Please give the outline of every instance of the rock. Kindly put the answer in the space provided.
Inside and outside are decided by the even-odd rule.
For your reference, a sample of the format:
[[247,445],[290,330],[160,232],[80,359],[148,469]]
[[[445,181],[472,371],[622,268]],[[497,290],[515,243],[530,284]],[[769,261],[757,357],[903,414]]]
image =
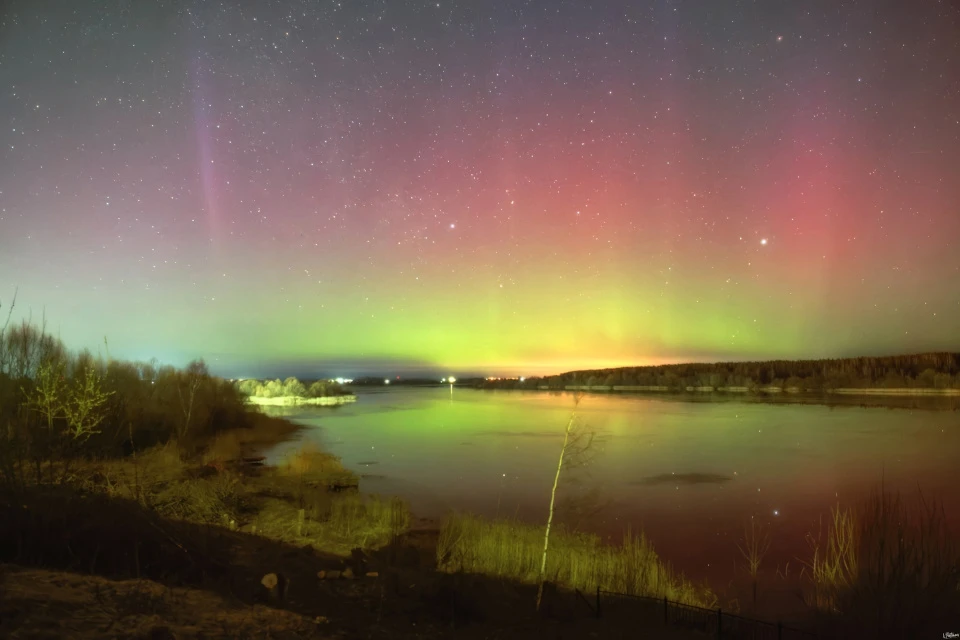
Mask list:
[[377,578],[379,574],[375,571],[365,573],[366,577],[371,578]]
[[275,589],[279,581],[279,579],[276,573],[268,573],[262,578],[261,583],[263,586],[269,590]]
[[351,579],[355,578],[353,570],[351,567],[347,567],[341,574],[343,578],[347,579]]

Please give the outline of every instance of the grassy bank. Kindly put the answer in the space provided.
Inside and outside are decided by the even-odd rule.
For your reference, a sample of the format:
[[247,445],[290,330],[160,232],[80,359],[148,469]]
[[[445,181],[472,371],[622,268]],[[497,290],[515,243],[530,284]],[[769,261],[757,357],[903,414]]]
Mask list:
[[[706,607],[715,606],[716,599],[709,589],[695,585],[674,571],[661,560],[645,537],[627,534],[620,546],[604,545],[597,536],[555,529],[551,534],[545,577],[559,586],[591,592],[599,586],[606,590],[635,595],[666,597],[671,600]],[[437,564],[442,571],[479,573],[534,584],[538,582],[544,539],[543,525],[532,525],[510,520],[487,520],[468,514],[452,514],[443,522],[437,546]]]
[[[261,445],[271,444],[271,440],[266,433],[245,430],[218,434],[198,460],[185,461],[175,445],[159,446],[124,459],[85,463],[78,466],[67,483],[86,492],[135,501],[163,518],[205,525],[215,525],[276,540],[308,545],[329,553],[346,554],[356,547],[375,548],[386,544],[409,527],[410,516],[406,504],[396,499],[385,500],[375,496],[362,496],[354,491],[334,492],[332,488],[358,486],[357,476],[343,468],[338,458],[315,448],[301,447],[276,467],[245,466],[236,461]],[[280,420],[268,419],[267,424],[283,424]]]

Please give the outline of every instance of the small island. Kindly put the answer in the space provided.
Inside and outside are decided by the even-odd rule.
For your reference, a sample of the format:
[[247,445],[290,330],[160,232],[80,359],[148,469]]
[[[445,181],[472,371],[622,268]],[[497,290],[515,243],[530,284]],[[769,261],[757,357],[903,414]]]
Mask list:
[[263,406],[334,406],[356,401],[356,396],[347,390],[336,380],[320,380],[303,382],[294,377],[289,377],[285,380],[276,379],[264,381],[253,379],[236,380],[237,388],[245,397],[248,404]]

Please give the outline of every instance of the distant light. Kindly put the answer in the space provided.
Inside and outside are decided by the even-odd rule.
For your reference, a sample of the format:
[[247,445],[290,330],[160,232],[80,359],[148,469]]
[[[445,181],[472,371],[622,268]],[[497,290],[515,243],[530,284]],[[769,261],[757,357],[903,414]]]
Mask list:
[[764,238],[760,240],[761,245],[767,245],[768,241],[766,238]]
[[384,382],[385,385],[389,385],[390,384],[390,380],[389,379],[385,379]]
[[774,509],[773,514],[774,516],[778,516],[779,514],[779,510]]
[[519,379],[519,380],[521,383],[524,382],[525,378],[526,377],[521,376]]
[[448,381],[450,384],[454,384],[456,382],[456,378],[452,376],[451,375],[448,379]]

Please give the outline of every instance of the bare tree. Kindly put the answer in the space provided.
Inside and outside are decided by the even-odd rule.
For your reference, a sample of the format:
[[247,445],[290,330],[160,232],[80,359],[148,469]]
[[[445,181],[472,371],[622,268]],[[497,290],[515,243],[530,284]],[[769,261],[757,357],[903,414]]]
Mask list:
[[49,436],[53,434],[54,421],[58,418],[65,416],[67,389],[64,363],[58,359],[40,364],[35,378],[33,392],[27,396],[27,404],[41,416],[46,424]]
[[744,532],[744,545],[736,545],[747,562],[747,571],[752,580],[752,593],[753,605],[756,606],[757,594],[757,581],[759,568],[770,547],[770,541],[769,534],[755,517],[751,517],[749,525],[745,525]]
[[[8,371],[6,338],[7,332],[12,316],[16,304],[17,290],[15,290],[5,322],[2,328],[0,328],[0,373],[7,373]],[[0,304],[0,308],[2,308],[2,304]]]
[[544,536],[544,544],[538,581],[539,583],[537,595],[536,607],[539,612],[543,596],[550,533],[554,516],[557,490],[562,471],[565,465],[569,468],[585,464],[593,437],[592,431],[588,430],[579,418],[577,411],[583,396],[583,391],[576,390],[574,394],[574,406],[565,429],[563,445],[560,454],[551,494],[548,516]]
[[195,360],[188,365],[177,386],[182,411],[184,418],[178,438],[182,440],[189,432],[193,416],[197,394],[208,374],[205,363],[201,360]]

